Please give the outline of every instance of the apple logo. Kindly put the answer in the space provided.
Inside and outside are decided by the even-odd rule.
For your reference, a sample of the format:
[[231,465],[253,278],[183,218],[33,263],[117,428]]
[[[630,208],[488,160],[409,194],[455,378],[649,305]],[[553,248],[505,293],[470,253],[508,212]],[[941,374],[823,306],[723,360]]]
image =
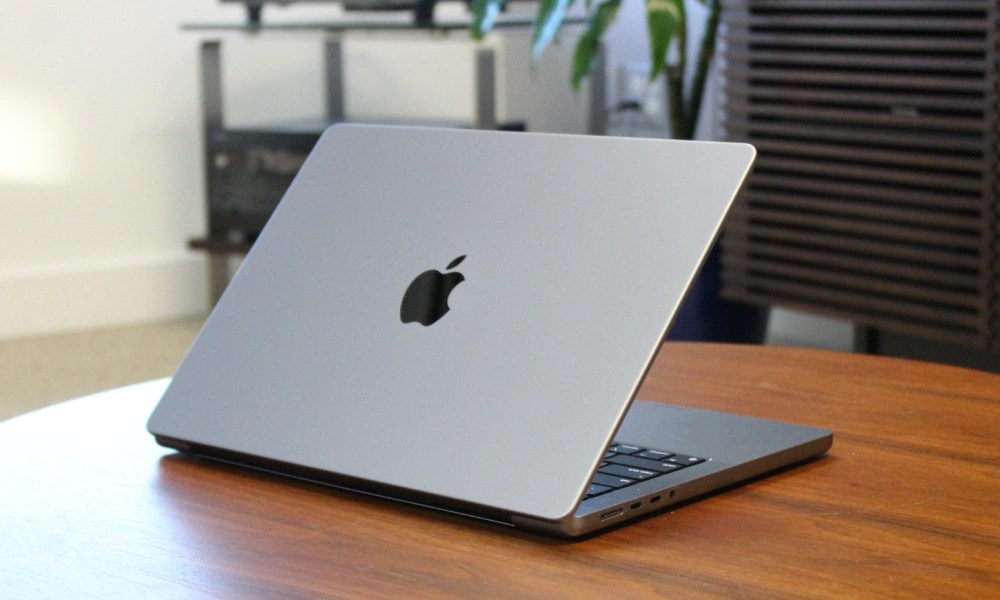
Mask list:
[[[417,322],[424,326],[428,326],[436,322],[449,311],[448,298],[453,289],[466,278],[459,272],[442,273],[436,270],[428,270],[417,276],[411,283],[404,294],[400,308],[400,318],[403,323]],[[456,267],[465,259],[467,255],[462,255],[452,261],[445,269],[450,271]]]

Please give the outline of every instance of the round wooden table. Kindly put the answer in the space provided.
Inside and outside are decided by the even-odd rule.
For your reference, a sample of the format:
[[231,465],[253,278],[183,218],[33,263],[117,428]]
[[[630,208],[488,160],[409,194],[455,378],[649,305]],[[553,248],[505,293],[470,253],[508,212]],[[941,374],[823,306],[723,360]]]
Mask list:
[[183,456],[158,447],[144,430],[145,420],[166,384],[166,379],[106,392],[43,409],[0,424],[0,598],[97,598],[530,597],[897,597],[988,598],[1000,594],[1000,376],[916,362],[808,350],[667,343],[640,394],[642,398],[816,425],[836,432],[829,455],[583,541],[569,542]]

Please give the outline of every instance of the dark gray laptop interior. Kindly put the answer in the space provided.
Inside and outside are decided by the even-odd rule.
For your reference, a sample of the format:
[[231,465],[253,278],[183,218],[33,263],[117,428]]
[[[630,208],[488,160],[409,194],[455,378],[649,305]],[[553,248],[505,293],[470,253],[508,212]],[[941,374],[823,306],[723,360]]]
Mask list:
[[358,491],[560,535],[583,535],[824,452],[833,439],[829,431],[633,400],[658,347],[752,163],[753,148],[736,144],[339,124],[324,134],[206,323],[147,425],[164,446]]

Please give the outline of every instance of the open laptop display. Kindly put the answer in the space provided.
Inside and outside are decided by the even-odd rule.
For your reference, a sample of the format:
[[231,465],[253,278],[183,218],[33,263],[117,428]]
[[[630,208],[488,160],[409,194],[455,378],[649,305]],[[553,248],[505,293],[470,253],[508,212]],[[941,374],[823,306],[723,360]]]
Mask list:
[[737,144],[351,125],[337,125],[324,133],[195,341],[149,421],[148,429],[164,446],[367,493],[561,535],[586,534],[826,451],[833,437],[825,430],[632,400],[753,159],[754,148]]

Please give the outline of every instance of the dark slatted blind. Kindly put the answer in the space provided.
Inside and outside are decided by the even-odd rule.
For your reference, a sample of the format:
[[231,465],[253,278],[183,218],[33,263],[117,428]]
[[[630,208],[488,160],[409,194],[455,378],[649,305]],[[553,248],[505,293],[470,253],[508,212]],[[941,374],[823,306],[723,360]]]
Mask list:
[[757,145],[759,160],[724,234],[724,293],[731,298],[803,309],[849,319],[861,325],[979,346],[1000,347],[1000,224],[998,212],[998,0],[725,0],[726,27],[726,129],[728,138]]

